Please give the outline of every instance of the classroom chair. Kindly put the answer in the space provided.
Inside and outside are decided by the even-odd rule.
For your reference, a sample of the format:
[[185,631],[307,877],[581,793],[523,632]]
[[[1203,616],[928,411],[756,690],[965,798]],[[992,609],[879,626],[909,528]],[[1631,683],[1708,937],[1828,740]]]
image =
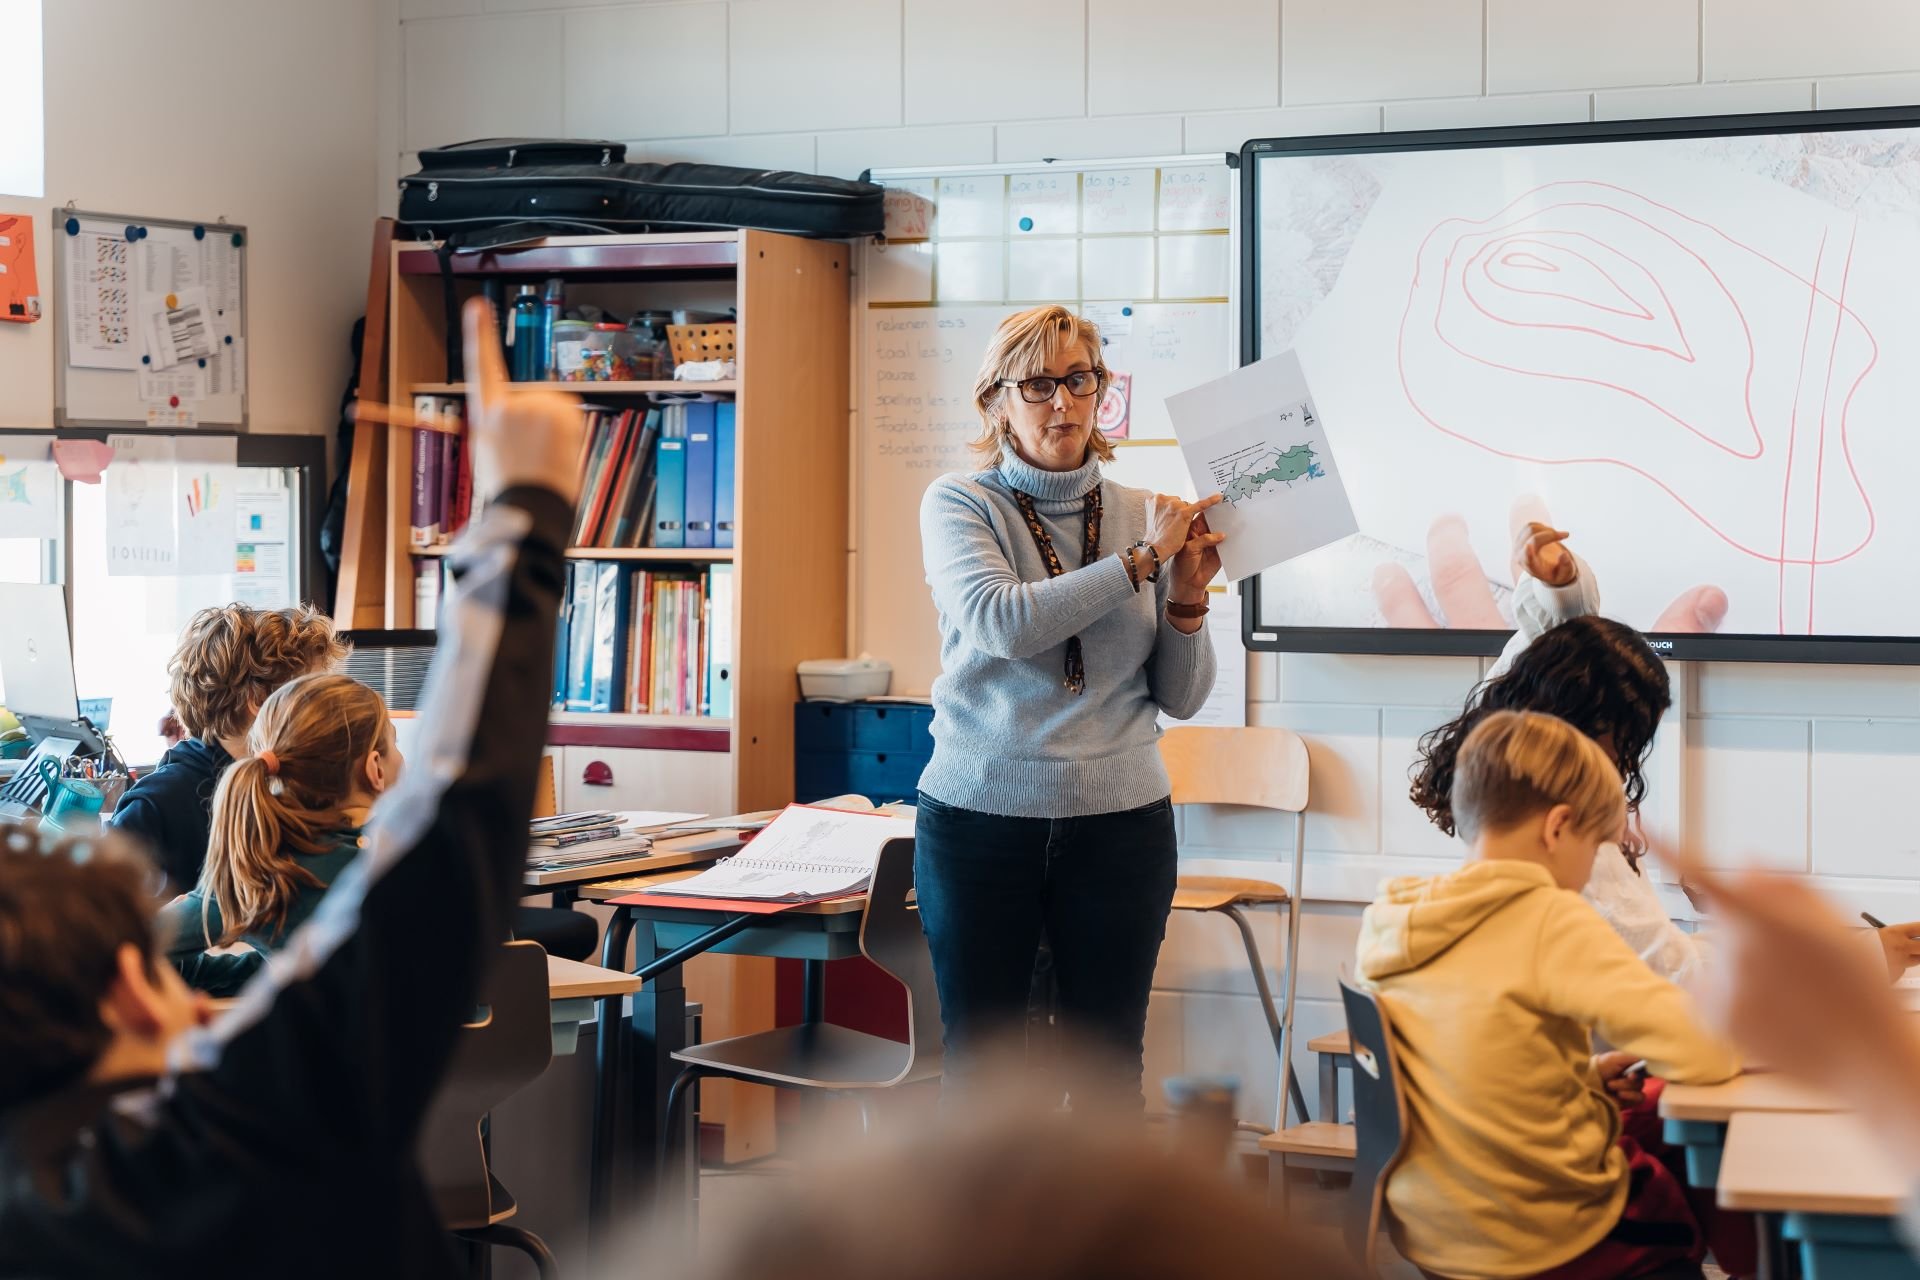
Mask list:
[[447,1074],[425,1120],[418,1149],[427,1184],[444,1223],[455,1236],[482,1247],[504,1246],[527,1254],[544,1280],[557,1276],[555,1258],[539,1236],[506,1223],[518,1210],[513,1197],[492,1174],[483,1130],[488,1112],[546,1071],[553,1053],[546,952],[533,942],[517,941],[504,944],[486,983],[487,1006],[463,1029]]
[[660,1170],[668,1169],[675,1137],[684,1135],[685,1126],[677,1119],[691,1085],[708,1075],[775,1087],[847,1095],[859,1104],[863,1127],[871,1127],[874,1092],[929,1080],[941,1075],[943,1053],[938,1001],[927,942],[908,900],[913,887],[913,840],[891,839],[878,855],[859,929],[860,953],[906,990],[910,1039],[903,1043],[823,1022],[812,1022],[726,1039],[677,1051],[672,1057],[684,1064],[670,1087],[658,1153]]
[[[1304,819],[1309,793],[1309,759],[1304,741],[1292,731],[1274,727],[1232,728],[1177,726],[1164,731],[1158,744],[1171,782],[1173,805],[1214,804],[1253,807],[1293,814],[1292,891],[1267,881],[1226,877],[1180,875],[1172,907],[1177,911],[1212,912],[1226,916],[1238,929],[1279,1061],[1283,1093],[1291,1098],[1302,1122],[1310,1120],[1301,1087],[1290,1063],[1299,938],[1299,905],[1304,857]],[[1254,934],[1242,907],[1283,903],[1287,912],[1288,947],[1285,1001],[1277,1012]],[[1275,1128],[1285,1128],[1285,1103],[1276,1097]]]

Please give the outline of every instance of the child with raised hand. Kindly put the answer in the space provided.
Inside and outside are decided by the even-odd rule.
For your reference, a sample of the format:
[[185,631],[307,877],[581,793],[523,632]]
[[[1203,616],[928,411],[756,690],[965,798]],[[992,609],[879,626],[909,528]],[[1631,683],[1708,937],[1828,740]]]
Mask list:
[[[309,675],[279,688],[263,705],[248,734],[248,754],[227,768],[214,798],[212,836],[200,885],[161,911],[159,930],[168,957],[191,986],[217,996],[232,995],[312,914],[332,883],[363,847],[361,829],[376,798],[396,784],[403,763],[384,701],[375,691],[344,675]],[[209,955],[238,941],[245,950]]]
[[[1411,1261],[1440,1275],[1570,1280],[1638,1274],[1641,1267],[1704,1256],[1704,1245],[1680,1184],[1665,1166],[1622,1132],[1617,1100],[1632,1101],[1624,1070],[1638,1058],[1665,1079],[1699,1084],[1725,1080],[1739,1068],[1732,1050],[1697,1026],[1686,994],[1652,972],[1579,896],[1604,844],[1620,839],[1628,812],[1619,774],[1595,741],[1550,715],[1498,711],[1482,717],[1459,750],[1450,789],[1452,819],[1471,848],[1467,865],[1451,874],[1390,880],[1364,915],[1356,957],[1357,973],[1379,995],[1395,1033],[1410,1120],[1405,1157],[1387,1184],[1396,1244]],[[1616,1051],[1595,1057],[1595,1032]]]
[[509,390],[489,308],[476,300],[466,312],[469,423],[478,491],[490,500],[447,558],[457,581],[426,684],[418,767],[376,806],[365,827],[366,847],[228,1013],[206,1026],[206,1005],[158,954],[147,885],[114,832],[82,846],[46,846],[25,831],[0,832],[0,1276],[194,1277],[251,1274],[325,1278],[368,1273],[453,1279],[462,1273],[417,1166],[417,1136],[518,901],[548,711],[548,684],[584,426],[575,400],[552,389]]

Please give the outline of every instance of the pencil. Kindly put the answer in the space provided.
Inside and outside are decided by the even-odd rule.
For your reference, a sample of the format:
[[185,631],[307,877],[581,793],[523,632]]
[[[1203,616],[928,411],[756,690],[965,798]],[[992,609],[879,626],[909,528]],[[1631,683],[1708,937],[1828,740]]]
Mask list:
[[1887,927],[1883,922],[1872,915],[1864,911],[1859,914],[1868,925],[1877,930]]

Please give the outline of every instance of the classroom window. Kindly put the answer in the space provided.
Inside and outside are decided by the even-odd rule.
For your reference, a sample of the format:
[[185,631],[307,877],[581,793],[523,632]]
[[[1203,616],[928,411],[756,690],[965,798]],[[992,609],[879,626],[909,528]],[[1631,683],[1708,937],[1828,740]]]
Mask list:
[[240,492],[256,496],[261,509],[279,514],[267,516],[267,533],[279,532],[284,541],[242,542],[236,530],[236,568],[249,570],[227,574],[135,577],[108,575],[103,485],[72,485],[72,611],[75,673],[78,697],[111,699],[108,727],[122,755],[134,765],[155,763],[166,748],[157,726],[169,706],[167,665],[186,621],[199,609],[239,601],[258,607],[277,608],[296,603],[300,584],[296,575],[303,556],[297,467],[240,466]]
[[4,108],[6,123],[0,130],[0,194],[37,199],[44,195],[44,117],[41,0],[0,0],[0,81],[5,83]]

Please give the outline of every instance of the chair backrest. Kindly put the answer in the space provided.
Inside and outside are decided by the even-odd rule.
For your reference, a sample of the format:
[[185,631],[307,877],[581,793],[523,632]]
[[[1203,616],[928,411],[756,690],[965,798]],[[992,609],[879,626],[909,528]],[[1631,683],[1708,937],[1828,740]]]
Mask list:
[[1353,1093],[1356,1128],[1356,1157],[1343,1226],[1349,1251],[1374,1275],[1377,1238],[1384,1221],[1386,1182],[1403,1151],[1407,1128],[1407,1112],[1386,1014],[1376,995],[1352,985],[1343,976],[1341,987],[1353,1057]]
[[451,1229],[479,1228],[489,1224],[496,1207],[480,1128],[488,1112],[544,1072],[552,1057],[552,1030],[546,953],[536,942],[518,941],[504,944],[484,986],[485,1008],[477,1019],[462,1028],[456,1050],[424,1124],[417,1149],[423,1172],[444,1223]]
[[1306,743],[1293,731],[1276,727],[1217,727],[1176,726],[1163,731],[1158,744],[1171,781],[1173,804],[1232,804],[1299,813],[1307,808],[1309,765]]
[[904,1078],[915,1066],[943,1053],[937,990],[934,983],[930,952],[916,911],[910,909],[907,900],[914,887],[914,840],[898,837],[884,844],[876,861],[860,932],[860,949],[867,958],[905,988],[909,1007],[909,1053],[899,1078]]

